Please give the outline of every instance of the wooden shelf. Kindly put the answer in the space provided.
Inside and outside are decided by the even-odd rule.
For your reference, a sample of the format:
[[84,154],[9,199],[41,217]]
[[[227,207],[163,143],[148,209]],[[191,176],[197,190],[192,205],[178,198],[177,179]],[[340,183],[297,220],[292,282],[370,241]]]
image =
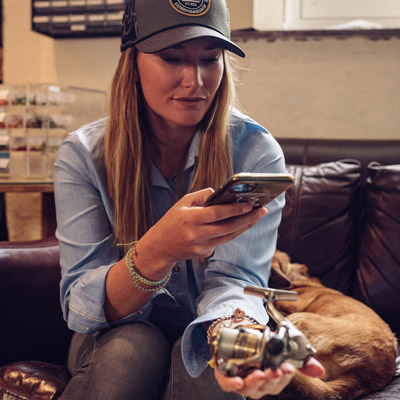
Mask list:
[[77,1],[73,0],[32,0],[32,30],[54,38],[74,38],[112,36],[120,36],[123,10],[123,0],[100,0],[96,1],[86,0]]

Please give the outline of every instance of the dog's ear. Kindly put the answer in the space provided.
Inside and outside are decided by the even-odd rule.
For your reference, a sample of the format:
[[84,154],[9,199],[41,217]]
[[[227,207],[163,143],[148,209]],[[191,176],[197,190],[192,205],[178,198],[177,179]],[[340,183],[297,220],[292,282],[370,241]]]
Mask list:
[[307,265],[303,264],[295,263],[291,263],[291,259],[287,253],[277,250],[276,250],[271,263],[271,274],[269,284],[270,287],[275,288],[286,288],[291,286],[292,282],[297,281],[303,281],[309,278]]
[[273,265],[277,268],[281,270],[281,272],[284,272],[285,271],[287,266],[290,262],[291,261],[289,255],[286,253],[279,250],[276,250],[273,257],[272,262]]
[[271,273],[268,286],[272,288],[280,289],[281,288],[285,288],[289,287],[291,283],[290,282],[287,278],[280,270],[275,268],[272,265],[271,272]]
[[285,273],[287,266],[290,262],[290,258],[286,253],[276,250],[271,263],[271,274],[269,282],[269,286],[273,288],[285,288],[290,286],[290,282]]

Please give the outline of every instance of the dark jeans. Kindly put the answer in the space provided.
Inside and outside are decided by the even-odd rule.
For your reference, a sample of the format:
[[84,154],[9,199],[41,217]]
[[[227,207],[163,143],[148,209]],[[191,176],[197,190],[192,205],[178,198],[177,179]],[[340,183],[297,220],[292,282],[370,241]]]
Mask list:
[[182,360],[180,340],[175,343],[172,350],[162,333],[152,324],[145,322],[141,322],[116,327],[95,337],[75,333],[71,343],[69,358],[69,367],[72,377],[61,398],[63,400],[169,400],[244,400],[242,396],[232,393],[223,392],[215,381],[211,367],[207,368],[199,378],[194,379],[187,373]]

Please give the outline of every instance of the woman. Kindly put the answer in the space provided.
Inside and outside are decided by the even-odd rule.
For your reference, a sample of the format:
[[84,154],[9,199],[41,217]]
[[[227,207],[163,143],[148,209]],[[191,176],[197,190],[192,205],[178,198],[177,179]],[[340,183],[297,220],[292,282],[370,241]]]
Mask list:
[[[221,323],[235,323],[234,311],[240,308],[247,315],[240,323],[266,323],[268,317],[261,301],[244,294],[244,285],[266,286],[284,200],[282,196],[268,205],[268,216],[265,208],[253,209],[248,203],[202,207],[208,196],[233,172],[283,172],[285,167],[281,149],[267,131],[250,119],[232,109],[233,85],[227,50],[244,57],[244,52],[230,40],[228,13],[224,0],[201,1],[163,0],[128,0],[125,8],[120,61],[113,80],[109,118],[86,126],[71,134],[60,148],[56,165],[56,206],[62,271],[61,294],[64,317],[74,332],[68,361],[72,378],[64,392],[63,399],[205,399],[241,399],[245,396],[260,398],[264,395],[278,393],[287,385],[294,373],[293,365],[284,364],[276,371],[255,371],[245,378],[224,376],[207,366],[210,356],[207,341]],[[302,370],[309,375],[321,375],[322,367],[312,358]]]

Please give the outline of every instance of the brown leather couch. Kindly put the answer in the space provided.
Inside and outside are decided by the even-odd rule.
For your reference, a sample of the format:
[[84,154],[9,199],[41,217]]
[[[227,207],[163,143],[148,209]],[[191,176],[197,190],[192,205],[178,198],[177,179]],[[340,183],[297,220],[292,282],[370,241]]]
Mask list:
[[[396,333],[400,334],[400,214],[400,141],[356,141],[283,139],[279,140],[284,150],[289,171],[295,175],[296,183],[287,193],[287,202],[279,232],[278,248],[288,253],[294,261],[307,264],[312,274],[319,277],[326,285],[340,290],[364,302],[377,311]],[[71,332],[67,328],[62,318],[59,302],[59,283],[60,275],[58,245],[54,238],[29,243],[0,242],[0,399],[58,399],[69,376],[65,366]],[[396,376],[388,386],[381,391],[364,397],[364,399],[391,399],[400,398],[400,377]]]
[[60,273],[58,241],[54,238],[28,242],[0,242],[0,367],[0,400],[33,399],[57,399],[69,378],[68,371],[64,368],[70,340],[72,333],[68,329],[61,313],[59,289]]

